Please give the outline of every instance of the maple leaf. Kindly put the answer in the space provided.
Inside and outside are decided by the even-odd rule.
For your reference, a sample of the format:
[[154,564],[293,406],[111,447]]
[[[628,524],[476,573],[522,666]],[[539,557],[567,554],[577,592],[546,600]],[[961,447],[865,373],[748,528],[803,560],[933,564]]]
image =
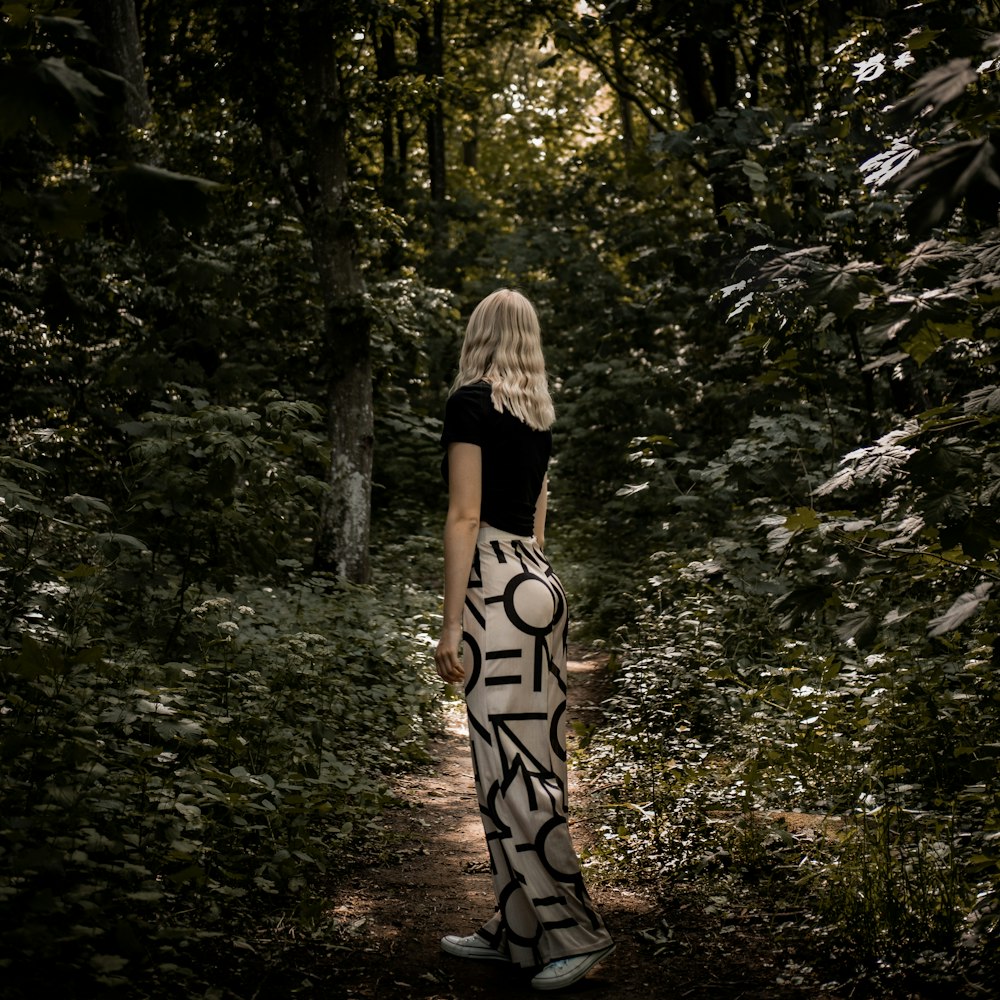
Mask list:
[[992,585],[992,581],[984,581],[979,584],[971,591],[966,592],[960,595],[946,612],[930,621],[929,637],[936,637],[953,630],[970,618],[988,598]]
[[924,74],[915,84],[907,96],[888,109],[890,116],[897,119],[913,118],[922,115],[935,116],[965,93],[966,88],[978,78],[969,58],[957,58]]

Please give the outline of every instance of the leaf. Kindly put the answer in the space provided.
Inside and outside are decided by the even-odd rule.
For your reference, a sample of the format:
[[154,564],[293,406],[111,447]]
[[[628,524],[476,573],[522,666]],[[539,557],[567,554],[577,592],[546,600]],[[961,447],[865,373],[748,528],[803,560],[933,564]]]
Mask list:
[[876,80],[884,74],[885,70],[885,55],[882,53],[878,53],[863,62],[854,63],[855,71],[854,75],[857,83],[861,83]]
[[932,239],[920,243],[904,258],[899,267],[899,277],[907,279],[920,273],[933,272],[935,276],[950,272],[969,258],[965,247],[952,241],[945,241]]
[[904,41],[909,51],[919,51],[929,46],[942,32],[937,29],[921,28],[915,28],[905,37]]
[[24,27],[29,24],[33,16],[33,12],[27,4],[21,3],[5,3],[0,7],[0,11],[10,24],[19,28]]
[[80,579],[92,577],[101,573],[101,567],[80,563],[71,570],[56,570],[57,575],[64,579]]
[[649,488],[649,482],[643,482],[645,483],[632,484],[628,484],[616,491],[616,496],[623,496],[621,497],[631,496],[641,492]]
[[127,965],[129,960],[123,956],[95,954],[90,959],[90,963],[93,968],[99,972],[106,973],[119,971]]
[[881,356],[862,366],[861,371],[873,371],[888,365],[897,365],[898,363],[911,357],[911,355],[904,351],[900,351]]
[[130,215],[137,224],[148,227],[154,227],[162,214],[172,223],[181,227],[197,228],[208,220],[210,195],[224,186],[204,178],[174,172],[148,164],[132,163],[121,172],[120,183],[125,193]]
[[877,154],[861,164],[860,171],[865,177],[865,182],[873,187],[878,187],[884,185],[909,164],[919,154],[919,150],[915,148],[907,141],[903,139],[895,138],[889,150]]
[[831,265],[824,269],[823,276],[811,284],[810,300],[827,305],[839,318],[843,319],[855,309],[863,292],[870,292],[878,289],[878,282],[875,276],[876,265],[866,261],[852,261],[842,265]]
[[[54,35],[58,34],[66,38],[91,43],[97,43],[97,38],[89,26],[84,22],[74,18],[63,16],[53,16],[37,15],[35,19],[38,25]],[[9,5],[4,5],[3,10],[6,15]]]
[[145,437],[152,433],[153,429],[150,422],[136,421],[120,423],[117,428],[123,433],[133,437]]
[[818,583],[804,585],[793,589],[775,600],[772,604],[773,609],[784,614],[780,621],[783,628],[789,628],[805,616],[818,612],[834,594],[831,585]]
[[808,530],[812,530],[819,527],[820,523],[820,519],[813,509],[806,507],[798,507],[794,514],[789,515],[785,520],[784,525],[789,531]]
[[912,427],[893,431],[879,439],[875,445],[849,452],[841,461],[841,469],[814,491],[819,496],[827,495],[839,489],[850,488],[857,484],[885,484],[895,479],[916,450],[898,443],[912,432]]
[[758,193],[763,193],[767,188],[767,176],[762,166],[758,162],[749,159],[745,159],[740,162],[742,172],[747,178],[750,186],[752,190]]
[[174,804],[175,809],[189,822],[194,823],[200,821],[202,815],[201,810],[197,805],[176,801]]
[[937,637],[955,629],[971,617],[988,598],[989,592],[993,586],[992,581],[983,581],[971,591],[961,594],[946,612],[930,621],[929,637]]
[[967,87],[978,78],[969,58],[957,58],[924,74],[911,89],[908,96],[888,109],[889,116],[897,121],[924,115],[928,117],[935,116],[965,93]]
[[94,497],[75,493],[64,498],[65,502],[69,503],[78,514],[86,514],[93,510],[105,513],[111,513],[110,507],[103,501]]
[[978,220],[996,225],[998,208],[1000,204],[1000,177],[997,151],[989,137],[981,139],[952,143],[934,152],[924,152],[895,177],[892,187],[899,189],[925,188],[907,208],[906,215],[912,232],[918,235],[946,222],[964,199],[967,214]]
[[118,545],[134,549],[140,551],[148,551],[148,547],[145,543],[131,535],[114,532],[96,534],[94,539],[105,547]]
[[638,4],[637,0],[611,0],[611,2],[605,5],[600,18],[602,23],[613,23],[624,20],[629,15],[634,13]]
[[158,889],[145,889],[131,892],[126,894],[126,898],[142,902],[158,902],[164,899],[165,893]]
[[13,660],[8,660],[5,665],[6,670],[28,678],[43,676],[55,677],[63,674],[66,666],[62,650],[52,645],[43,645],[28,635],[23,638],[20,654]]
[[837,624],[836,629],[838,637],[845,642],[852,638],[859,648],[865,648],[871,645],[876,637],[879,623],[877,617],[868,611],[856,611],[840,619]]
[[975,390],[967,394],[964,402],[963,409],[966,414],[991,414],[1000,413],[1000,386],[994,385],[988,385]]
[[931,324],[927,324],[914,336],[902,344],[904,351],[920,366],[936,352],[941,345],[941,339],[934,330]]
[[98,102],[104,97],[103,92],[80,73],[67,65],[63,59],[52,57],[40,61],[35,72],[44,85],[51,90],[59,90],[69,97],[82,116],[92,123],[96,118],[98,111]]

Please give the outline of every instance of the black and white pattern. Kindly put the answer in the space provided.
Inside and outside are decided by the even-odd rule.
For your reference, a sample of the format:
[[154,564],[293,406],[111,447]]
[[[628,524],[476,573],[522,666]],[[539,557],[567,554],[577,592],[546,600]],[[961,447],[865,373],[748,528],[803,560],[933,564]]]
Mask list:
[[567,775],[565,742],[567,606],[563,587],[534,540],[485,527],[480,532],[466,597],[464,631],[468,720],[476,787],[488,845],[498,911],[478,933],[522,966],[529,967],[607,947],[611,940],[587,893],[567,822]]

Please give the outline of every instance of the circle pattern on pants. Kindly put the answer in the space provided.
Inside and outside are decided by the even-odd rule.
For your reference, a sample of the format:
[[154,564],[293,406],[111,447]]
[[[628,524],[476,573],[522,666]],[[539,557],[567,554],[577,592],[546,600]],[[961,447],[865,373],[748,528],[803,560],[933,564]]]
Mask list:
[[565,593],[551,566],[534,541],[485,528],[480,533],[465,601],[466,697],[476,789],[489,852],[498,912],[478,932],[496,947],[507,949],[515,963],[525,967],[543,965],[554,959],[603,949],[612,942],[587,893],[567,821],[567,777],[565,740],[567,607]]

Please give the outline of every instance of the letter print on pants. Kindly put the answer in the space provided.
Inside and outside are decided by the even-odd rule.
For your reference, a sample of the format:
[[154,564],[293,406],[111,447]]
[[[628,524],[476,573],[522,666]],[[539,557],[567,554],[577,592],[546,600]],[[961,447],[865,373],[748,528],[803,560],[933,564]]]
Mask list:
[[567,771],[565,742],[567,610],[565,592],[544,555],[532,540],[486,527],[481,530],[466,596],[464,637],[468,720],[476,789],[487,841],[498,911],[478,933],[520,966],[533,967],[557,959],[599,950],[611,940],[587,893],[567,822]]

